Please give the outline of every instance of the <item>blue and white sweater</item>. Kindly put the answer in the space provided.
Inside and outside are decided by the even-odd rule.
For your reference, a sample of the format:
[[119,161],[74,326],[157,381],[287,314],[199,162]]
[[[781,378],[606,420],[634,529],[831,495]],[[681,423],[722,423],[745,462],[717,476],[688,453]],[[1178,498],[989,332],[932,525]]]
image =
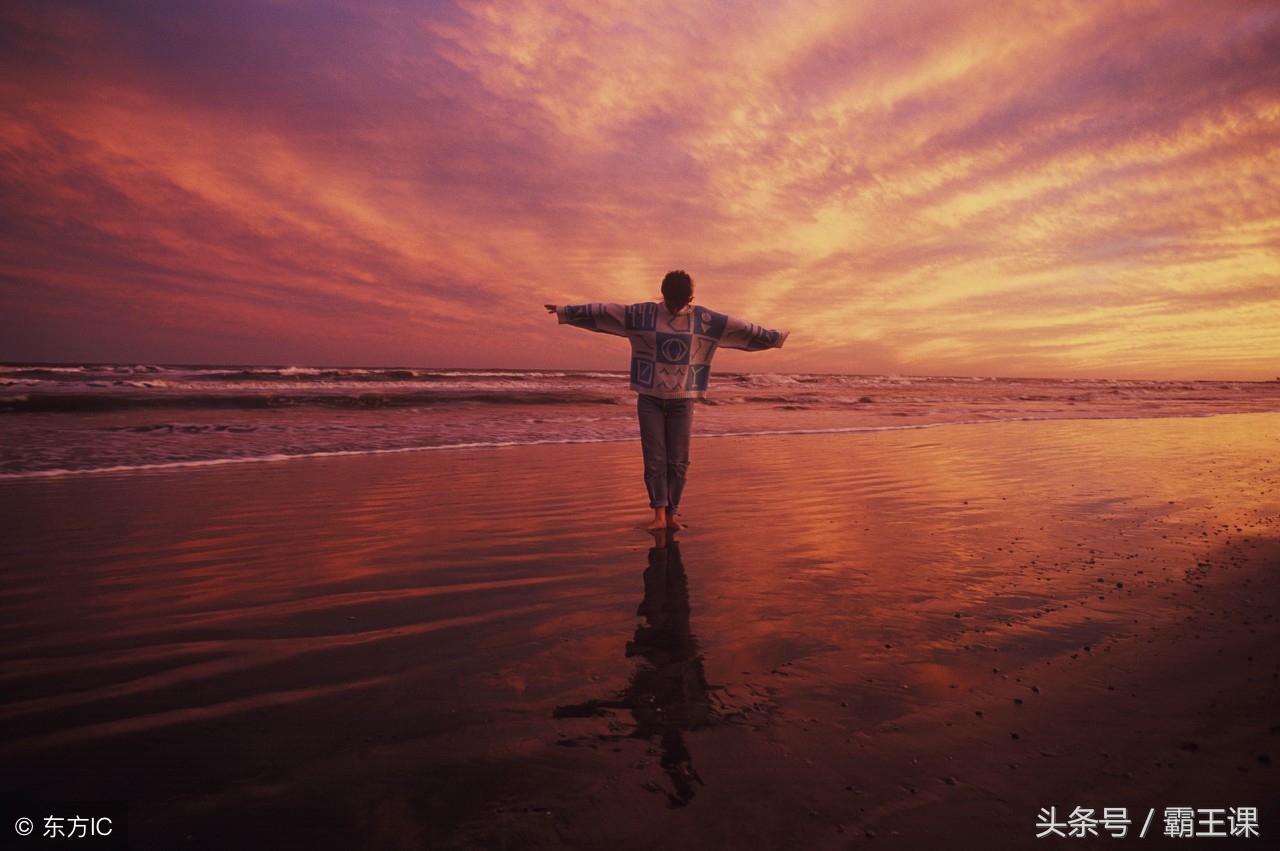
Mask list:
[[712,358],[718,347],[755,351],[781,347],[790,332],[772,330],[698,306],[687,306],[675,314],[670,313],[663,302],[645,302],[628,305],[599,303],[561,306],[556,310],[558,322],[594,331],[628,337],[632,348],[630,387],[638,393],[664,398],[702,398],[706,396]]

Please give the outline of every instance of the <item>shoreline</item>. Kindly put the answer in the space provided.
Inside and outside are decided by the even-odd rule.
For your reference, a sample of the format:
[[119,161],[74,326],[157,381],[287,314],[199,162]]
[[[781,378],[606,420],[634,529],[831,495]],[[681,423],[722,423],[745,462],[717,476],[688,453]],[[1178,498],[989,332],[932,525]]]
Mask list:
[[1127,807],[1131,818],[1165,807],[1258,807],[1263,836],[1280,816],[1275,754],[1280,718],[1280,463],[1273,459],[1280,417],[1264,415],[1015,422],[961,428],[699,441],[678,548],[660,546],[635,528],[643,514],[638,451],[620,442],[315,459],[315,464],[218,466],[165,474],[58,477],[0,482],[12,521],[2,536],[12,567],[0,602],[3,798],[128,799],[134,847],[250,847],[289,837],[323,847],[796,847],[1089,847],[1075,839],[1034,839],[1039,808]]
[[[0,482],[79,476],[145,474],[243,464],[261,464],[352,457],[370,457],[431,452],[460,452],[505,450],[544,446],[590,446],[633,443],[639,441],[636,436],[592,439],[551,439],[514,442],[449,444],[367,449],[320,451],[294,454],[280,453],[252,456],[197,459],[147,464],[74,469],[35,470],[9,473],[0,472]],[[1280,412],[1258,411],[1200,412],[1194,413],[1165,413],[1123,416],[1106,415],[1084,416],[1024,416],[1005,419],[980,419],[930,422],[899,425],[874,425],[752,432],[694,433],[693,440],[758,439],[875,434],[885,432],[915,431],[949,427],[997,426],[1014,423],[1091,422],[1199,419],[1226,417],[1257,417],[1280,416]]]

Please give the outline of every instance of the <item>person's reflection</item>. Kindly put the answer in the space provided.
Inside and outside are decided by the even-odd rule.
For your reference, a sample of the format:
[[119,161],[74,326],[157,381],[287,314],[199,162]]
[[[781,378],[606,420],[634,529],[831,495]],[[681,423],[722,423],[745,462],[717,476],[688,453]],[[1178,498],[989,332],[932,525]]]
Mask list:
[[636,613],[645,619],[636,629],[633,640],[626,644],[626,656],[642,659],[619,699],[558,707],[554,713],[557,718],[592,716],[607,708],[629,709],[637,724],[630,737],[659,740],[662,752],[660,763],[675,791],[667,793],[670,807],[684,807],[695,795],[694,783],[701,784],[685,740],[685,732],[705,726],[713,716],[702,659],[691,629],[687,579],[678,544],[668,530],[656,530],[644,575],[644,596]]

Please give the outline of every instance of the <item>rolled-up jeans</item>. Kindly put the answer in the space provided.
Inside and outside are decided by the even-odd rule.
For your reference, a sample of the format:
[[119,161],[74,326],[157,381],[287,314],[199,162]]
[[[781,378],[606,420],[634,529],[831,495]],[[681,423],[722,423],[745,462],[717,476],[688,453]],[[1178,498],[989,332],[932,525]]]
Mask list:
[[644,478],[652,509],[666,506],[668,514],[677,513],[686,478],[692,429],[693,399],[665,399],[644,394],[638,394],[637,407],[644,464]]

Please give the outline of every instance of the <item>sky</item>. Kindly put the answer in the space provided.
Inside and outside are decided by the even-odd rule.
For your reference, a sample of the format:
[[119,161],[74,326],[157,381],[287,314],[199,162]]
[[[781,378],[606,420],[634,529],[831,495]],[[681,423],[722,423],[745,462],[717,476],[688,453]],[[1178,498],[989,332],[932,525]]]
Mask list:
[[542,304],[653,300],[665,271],[683,267],[695,277],[698,304],[792,334],[781,352],[718,354],[718,368],[760,372],[1267,380],[1280,376],[1280,5],[1271,0],[969,2],[941,0],[251,0],[213,2],[20,0],[0,9],[0,359],[9,361],[626,369],[627,342],[558,325]]

